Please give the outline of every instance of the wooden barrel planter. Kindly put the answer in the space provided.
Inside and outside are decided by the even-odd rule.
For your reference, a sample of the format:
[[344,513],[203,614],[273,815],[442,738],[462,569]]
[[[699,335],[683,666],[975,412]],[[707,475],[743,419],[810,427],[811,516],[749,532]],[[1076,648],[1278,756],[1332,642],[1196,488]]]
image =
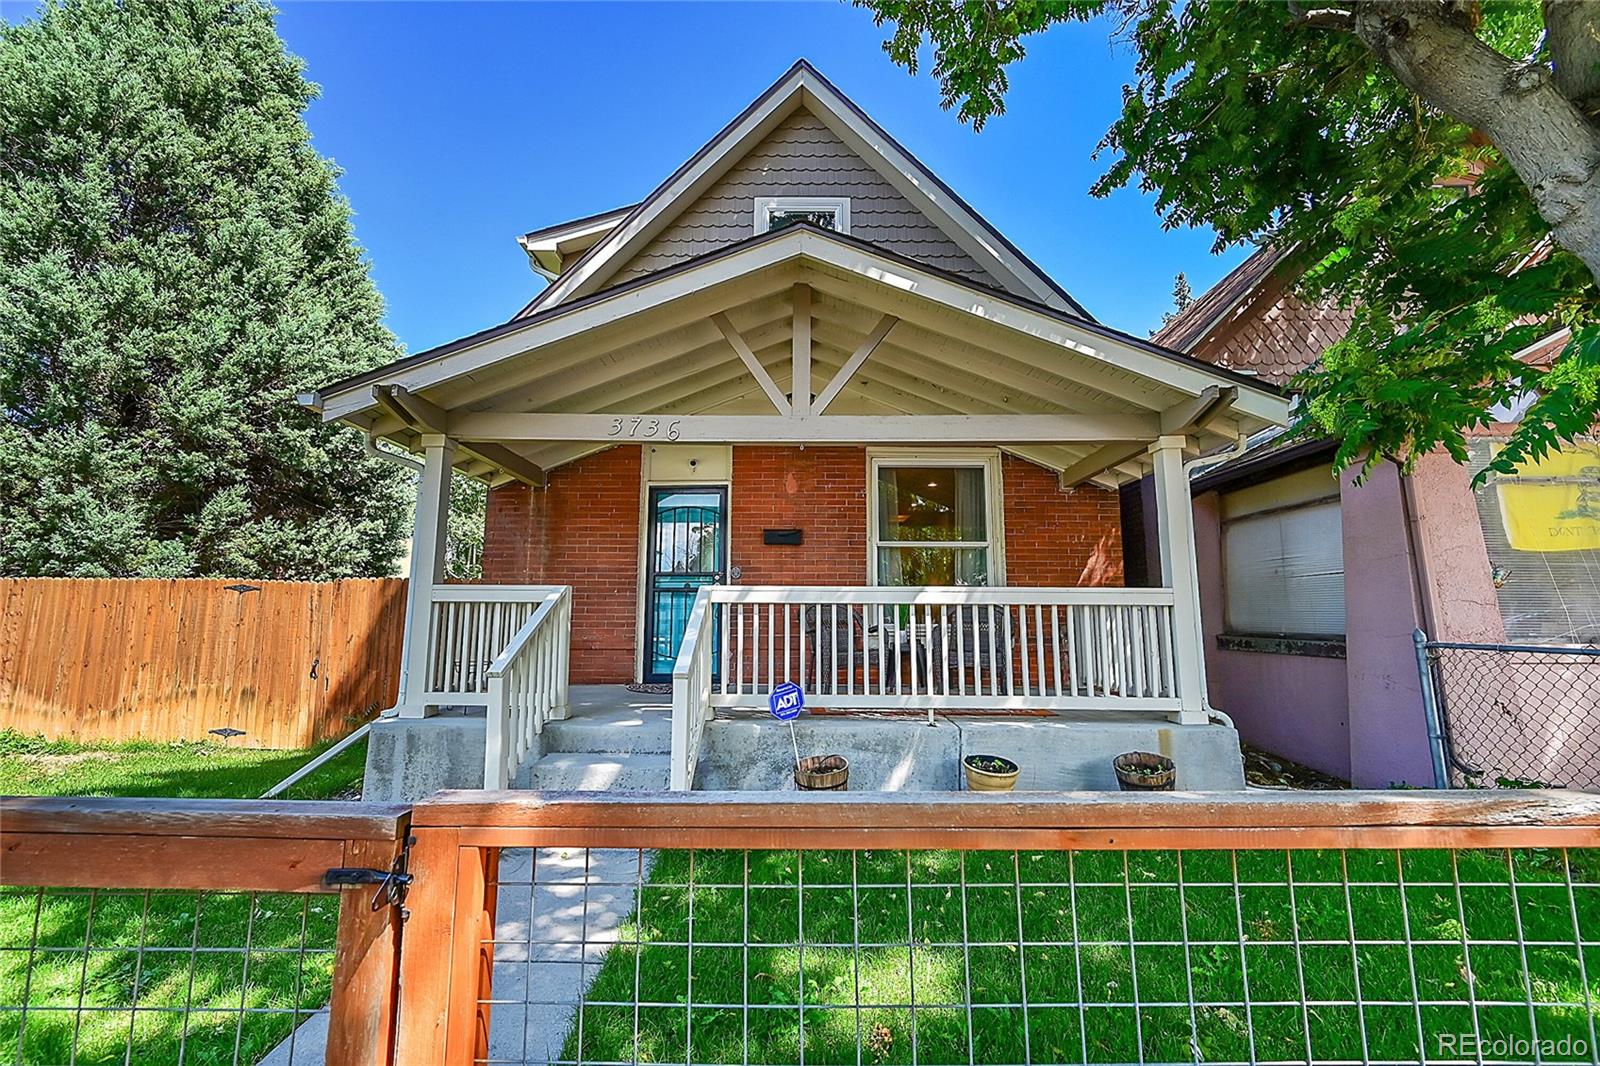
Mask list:
[[1121,791],[1170,791],[1175,788],[1176,774],[1176,765],[1170,758],[1154,753],[1136,751],[1122,754],[1114,758],[1113,766]]
[[1013,789],[1020,771],[1019,766],[1009,759],[992,755],[975,754],[964,757],[963,762],[969,791],[1009,791]]
[[795,783],[798,789],[805,791],[847,790],[849,766],[846,759],[840,755],[806,756],[799,761],[794,774]]

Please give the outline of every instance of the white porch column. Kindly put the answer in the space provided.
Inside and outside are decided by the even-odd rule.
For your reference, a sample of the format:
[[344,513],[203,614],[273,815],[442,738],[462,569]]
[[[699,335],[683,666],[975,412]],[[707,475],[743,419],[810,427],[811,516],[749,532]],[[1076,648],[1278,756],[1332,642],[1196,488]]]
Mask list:
[[437,709],[422,702],[421,697],[428,689],[429,669],[429,630],[432,608],[432,588],[443,579],[452,471],[457,442],[444,436],[428,434],[422,437],[424,465],[419,484],[410,564],[401,685],[398,711],[401,717],[425,717]]
[[1208,719],[1203,706],[1203,645],[1197,576],[1194,562],[1192,501],[1184,466],[1184,451],[1189,439],[1183,436],[1162,436],[1148,449],[1153,461],[1162,583],[1173,590],[1174,660],[1181,710],[1170,717],[1181,724],[1205,724]]

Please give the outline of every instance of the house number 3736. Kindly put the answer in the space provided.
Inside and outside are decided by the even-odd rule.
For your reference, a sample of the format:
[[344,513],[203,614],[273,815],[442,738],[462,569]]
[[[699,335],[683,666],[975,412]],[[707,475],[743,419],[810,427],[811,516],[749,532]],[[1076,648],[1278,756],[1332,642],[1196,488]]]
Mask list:
[[669,440],[678,440],[680,433],[681,420],[672,420],[664,422],[658,419],[634,417],[630,418],[613,418],[608,429],[608,436],[620,436],[650,438],[661,436]]

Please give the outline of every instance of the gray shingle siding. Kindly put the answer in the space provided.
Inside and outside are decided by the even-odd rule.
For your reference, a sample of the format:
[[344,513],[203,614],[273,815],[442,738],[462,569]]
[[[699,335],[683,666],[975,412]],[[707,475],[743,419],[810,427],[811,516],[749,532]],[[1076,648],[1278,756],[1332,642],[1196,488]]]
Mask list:
[[612,276],[615,285],[715,250],[754,234],[754,198],[761,196],[849,196],[852,234],[895,252],[992,287],[1004,287],[810,112],[800,109],[789,117]]

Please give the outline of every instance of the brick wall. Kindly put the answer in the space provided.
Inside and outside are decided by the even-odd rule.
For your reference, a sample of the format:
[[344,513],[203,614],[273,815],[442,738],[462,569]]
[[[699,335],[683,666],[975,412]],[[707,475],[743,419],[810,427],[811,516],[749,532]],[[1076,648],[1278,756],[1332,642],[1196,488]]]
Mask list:
[[1005,453],[1002,458],[1007,583],[1014,586],[1063,587],[1123,584],[1123,571],[1119,493],[1086,484],[1063,493],[1055,472]]
[[548,488],[536,491],[521,485],[499,487],[489,494],[484,553],[485,582],[570,584],[574,588],[571,679],[575,684],[632,681],[635,656],[641,486],[641,448],[621,445],[551,471]]
[[[508,485],[490,492],[484,555],[484,580],[505,583],[558,583],[574,585],[573,681],[577,683],[623,682],[634,678],[642,451],[622,445],[552,471],[547,490]],[[730,563],[742,569],[742,584],[864,584],[867,579],[867,462],[864,448],[743,446],[734,448],[730,525]],[[1118,585],[1123,580],[1118,494],[1088,486],[1063,493],[1053,472],[1007,455],[1003,458],[1007,583],[1020,586]],[[802,546],[763,545],[764,528],[803,528]]]
[[[732,492],[731,564],[743,568],[741,584],[860,585],[866,584],[867,498],[865,449],[856,447],[813,447],[807,448],[743,446],[734,448]],[[763,529],[800,527],[804,532],[804,544],[797,546],[763,545]]]

